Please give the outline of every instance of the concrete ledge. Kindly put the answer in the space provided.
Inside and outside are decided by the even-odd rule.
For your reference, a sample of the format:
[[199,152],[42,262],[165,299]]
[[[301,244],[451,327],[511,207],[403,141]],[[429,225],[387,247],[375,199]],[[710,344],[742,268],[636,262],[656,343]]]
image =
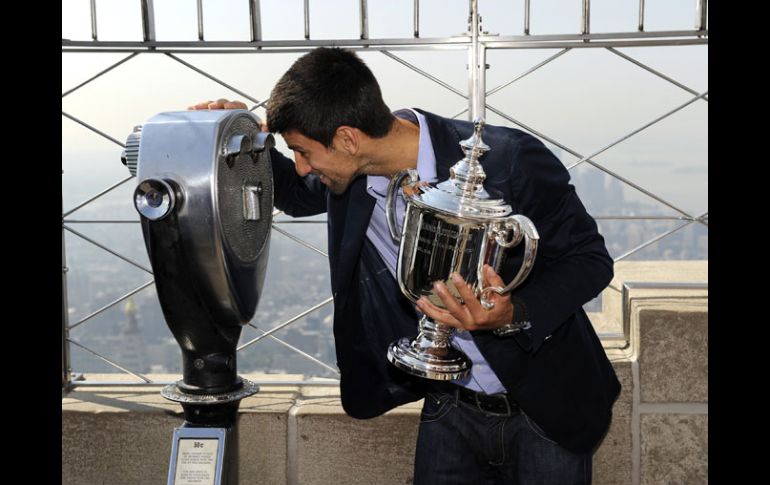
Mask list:
[[[143,483],[165,483],[167,478],[173,429],[183,424],[182,407],[166,400],[160,394],[161,385],[144,387],[80,387],[64,396],[62,402],[62,484],[82,485],[87,484],[133,485]],[[288,414],[300,392],[298,386],[263,386],[259,393],[242,401],[240,406],[238,442],[240,451],[239,472],[240,483],[254,483],[254,477],[260,477],[260,483],[287,483],[287,442]],[[91,379],[98,381],[133,380],[130,376],[108,375],[93,375]],[[179,376],[153,375],[152,380],[165,381],[175,380]],[[256,376],[260,381],[276,376]],[[283,379],[293,376],[277,376]]]
[[[263,385],[259,393],[242,401],[239,418],[239,483],[334,485],[367,483],[387,485],[412,483],[413,459],[422,401],[407,404],[372,420],[356,420],[345,415],[340,403],[338,387]],[[62,484],[109,484],[165,483],[173,429],[183,423],[181,407],[162,398],[159,393],[162,386],[134,387],[105,387],[80,387],[64,396],[62,402]],[[632,374],[629,361],[614,363],[624,389],[616,404],[611,428],[595,458],[594,484],[629,483],[630,474]],[[125,375],[90,376],[96,381],[131,379]],[[171,381],[177,377],[154,375],[152,380]],[[250,379],[260,381],[277,376],[245,376]],[[279,376],[283,381],[302,376]]]
[[[623,388],[615,404],[611,426],[594,459],[594,484],[707,483],[708,441],[707,295],[682,300],[672,297],[635,300],[631,305],[631,348],[607,350]],[[305,379],[298,375],[245,375],[255,381],[280,380],[283,384],[264,384],[258,394],[242,401],[239,418],[239,483],[333,485],[366,483],[377,484],[407,484],[412,482],[413,455],[422,402],[411,403],[372,420],[356,420],[345,415],[339,401],[339,389],[335,386],[297,386],[285,383]],[[166,483],[172,431],[182,423],[181,407],[160,397],[160,386],[142,387],[79,387],[62,397],[62,484],[108,484]],[[88,375],[91,381],[135,380],[130,375]],[[179,376],[152,375],[154,381],[175,381]]]
[[316,399],[298,403],[295,414],[297,423],[296,450],[296,481],[291,483],[314,485],[319,484],[380,484],[384,485],[412,483],[413,477],[414,453],[422,401],[405,405],[391,411],[380,417],[368,420],[353,419],[344,414],[338,399]]
[[142,483],[163,483],[168,469],[172,429],[181,424],[181,419],[161,413],[97,413],[70,411],[62,414],[62,485],[100,484],[131,485]]
[[[682,261],[670,261],[619,261],[614,264],[614,277],[607,289],[602,292],[602,312],[590,315],[596,329],[600,333],[622,333],[622,306],[621,289],[624,282],[639,282],[708,283],[708,260]],[[695,290],[673,289],[632,289],[631,298],[648,297],[659,298],[666,297],[678,299],[667,304],[668,308],[674,308],[680,310],[677,306],[683,302],[682,298],[700,297],[707,300],[709,291],[700,289]]]

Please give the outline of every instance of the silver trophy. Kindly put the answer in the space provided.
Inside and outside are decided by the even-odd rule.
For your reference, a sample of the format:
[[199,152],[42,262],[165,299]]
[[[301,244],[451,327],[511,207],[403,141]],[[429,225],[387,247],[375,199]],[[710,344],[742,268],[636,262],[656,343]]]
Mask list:
[[[414,302],[424,295],[436,306],[446,308],[433,290],[433,283],[442,281],[456,298],[460,296],[449,276],[455,271],[470,285],[484,308],[491,309],[495,304],[488,299],[492,291],[504,296],[524,281],[533,267],[539,236],[533,223],[524,215],[511,215],[512,208],[501,199],[492,199],[483,186],[486,175],[478,160],[490,149],[481,138],[484,121],[477,118],[473,135],[459,144],[466,156],[450,169],[450,178],[434,187],[420,181],[415,169],[399,171],[390,181],[386,201],[386,214],[391,235],[400,245],[397,276],[401,291]],[[397,367],[413,375],[436,380],[461,379],[470,373],[471,361],[463,352],[451,345],[454,329],[424,316],[419,320],[419,335],[412,341],[404,337],[390,344],[387,354],[388,360]],[[504,287],[489,286],[483,279],[483,265],[488,264],[498,273],[508,249],[518,245],[523,239],[525,243],[523,262],[516,276]],[[402,185],[406,206],[403,226],[400,235],[397,228],[395,204],[398,192]]]

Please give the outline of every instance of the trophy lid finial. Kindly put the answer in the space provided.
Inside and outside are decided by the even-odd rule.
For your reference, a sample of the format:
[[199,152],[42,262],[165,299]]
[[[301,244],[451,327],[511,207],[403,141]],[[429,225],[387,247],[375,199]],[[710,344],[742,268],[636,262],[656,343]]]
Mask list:
[[[485,121],[484,118],[478,117],[474,119],[474,132],[470,137],[460,142],[460,144],[464,152],[468,155],[475,156],[474,159],[477,160],[484,153],[490,150],[490,148],[482,139],[482,131],[485,125]],[[468,151],[472,152],[469,154]]]
[[477,117],[474,121],[474,130],[472,135],[459,143],[465,155],[463,159],[457,162],[450,170],[450,184],[466,198],[489,198],[483,189],[483,185],[486,175],[481,165],[478,160],[491,148],[482,140],[481,136],[485,123],[483,118]]
[[475,118],[473,132],[469,138],[459,142],[465,156],[450,168],[449,179],[437,184],[435,188],[425,187],[421,189],[423,193],[419,198],[420,202],[429,206],[460,215],[485,218],[490,217],[504,217],[511,212],[512,208],[501,199],[493,199],[483,186],[486,176],[485,172],[479,160],[483,155],[491,149],[482,139],[482,134],[485,124],[484,118]]

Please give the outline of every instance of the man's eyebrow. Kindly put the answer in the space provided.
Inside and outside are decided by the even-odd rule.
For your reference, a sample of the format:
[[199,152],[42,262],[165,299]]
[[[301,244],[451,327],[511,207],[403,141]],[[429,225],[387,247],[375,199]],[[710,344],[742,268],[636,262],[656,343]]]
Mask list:
[[290,150],[297,151],[303,151],[305,150],[301,147],[291,144],[293,145],[287,145],[287,146]]

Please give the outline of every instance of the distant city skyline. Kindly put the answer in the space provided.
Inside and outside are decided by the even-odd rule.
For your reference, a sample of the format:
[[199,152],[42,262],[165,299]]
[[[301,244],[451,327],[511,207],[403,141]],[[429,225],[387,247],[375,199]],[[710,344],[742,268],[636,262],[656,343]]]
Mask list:
[[[126,341],[124,332],[127,322],[122,303],[76,328],[70,335],[82,344],[116,358],[121,365],[139,361],[131,352],[139,347],[130,343],[142,340],[146,345],[144,366],[133,370],[139,372],[172,373],[181,372],[181,360],[179,348],[165,324],[154,287],[150,286],[132,297],[136,309],[139,334]],[[330,293],[328,262],[324,257],[273,231],[265,286],[253,323],[265,331],[329,297]],[[69,302],[72,323],[152,278],[146,273],[67,233]],[[238,365],[241,372],[288,373],[334,377],[330,371],[267,338],[240,352]],[[328,304],[274,335],[333,366],[335,361],[331,324],[332,304]],[[708,232],[694,224],[632,255],[628,260],[653,260],[708,259]],[[613,221],[599,220],[598,224],[612,257],[616,257],[650,238],[679,224],[669,221]],[[585,189],[580,195],[586,207],[609,205],[620,206],[629,215],[635,212],[647,212],[652,207],[637,203],[625,203],[619,182],[596,172],[589,172],[590,176],[573,179],[573,183]],[[97,224],[73,224],[77,230],[149,267],[138,224],[121,224],[117,230],[99,230]],[[312,217],[321,224],[282,224],[281,228],[322,249],[326,247],[325,216]],[[72,367],[80,372],[115,372],[115,368],[84,352],[74,350]],[[255,329],[245,326],[240,344],[260,335]],[[588,311],[601,311],[598,299],[585,306]],[[282,215],[276,220],[292,220]],[[602,185],[605,190],[590,190]]]

